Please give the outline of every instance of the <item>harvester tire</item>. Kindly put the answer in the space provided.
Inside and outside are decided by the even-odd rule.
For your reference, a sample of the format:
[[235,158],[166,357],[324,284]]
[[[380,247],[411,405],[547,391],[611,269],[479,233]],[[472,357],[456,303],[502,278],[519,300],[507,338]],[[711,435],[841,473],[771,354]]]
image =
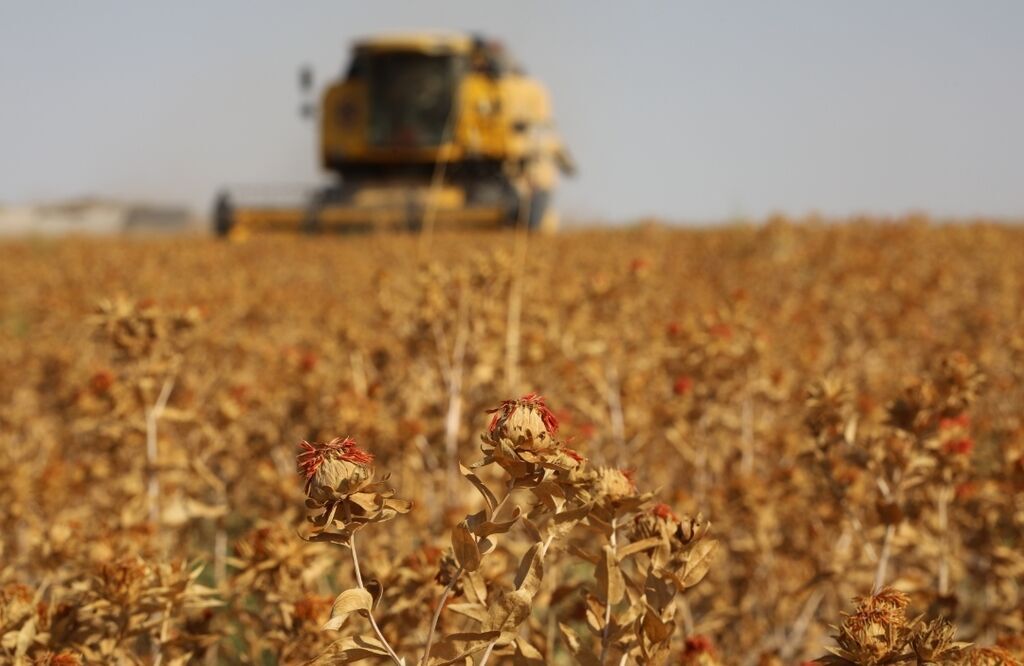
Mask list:
[[230,197],[226,192],[222,192],[218,196],[215,203],[213,214],[213,229],[216,235],[220,237],[226,237],[231,231],[234,226],[235,221],[234,216],[234,208]]

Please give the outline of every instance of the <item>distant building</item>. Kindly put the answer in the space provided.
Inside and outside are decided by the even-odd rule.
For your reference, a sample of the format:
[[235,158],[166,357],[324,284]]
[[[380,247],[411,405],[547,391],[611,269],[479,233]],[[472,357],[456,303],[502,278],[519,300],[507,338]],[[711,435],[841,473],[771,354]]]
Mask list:
[[61,235],[65,234],[102,235],[194,232],[201,226],[185,207],[120,201],[95,198],[83,198],[59,202],[0,207],[0,235]]

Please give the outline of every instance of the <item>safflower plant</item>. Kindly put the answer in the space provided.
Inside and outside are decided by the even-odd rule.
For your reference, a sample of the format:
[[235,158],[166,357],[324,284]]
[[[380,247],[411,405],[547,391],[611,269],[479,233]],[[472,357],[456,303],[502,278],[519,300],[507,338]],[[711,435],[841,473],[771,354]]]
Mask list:
[[[667,504],[652,505],[653,493],[639,492],[630,472],[608,467],[591,468],[585,458],[558,438],[558,420],[541,395],[531,393],[490,410],[491,420],[481,439],[482,459],[468,466],[460,464],[460,473],[479,495],[483,508],[464,517],[451,528],[449,553],[440,559],[436,579],[443,586],[431,613],[423,616],[425,631],[416,663],[424,665],[476,663],[482,666],[494,659],[543,664],[542,652],[532,644],[530,619],[549,570],[581,560],[593,574],[572,584],[587,606],[583,628],[559,621],[563,650],[582,664],[623,663],[667,663],[675,628],[675,596],[700,582],[709,569],[717,543],[708,537],[709,524],[700,517],[677,517]],[[324,443],[301,442],[297,463],[305,482],[306,504],[313,531],[306,539],[336,544],[349,549],[356,586],[339,594],[323,630],[339,631],[352,613],[367,618],[373,634],[346,636],[329,645],[317,661],[321,663],[349,663],[376,656],[398,664],[414,663],[397,653],[374,618],[374,608],[383,593],[379,582],[364,580],[356,547],[357,530],[390,520],[412,509],[409,501],[397,499],[386,477],[374,482],[373,456],[350,438],[336,438]],[[509,581],[485,565],[500,541],[516,528],[521,541],[516,569]],[[600,549],[575,544],[558,548],[579,527],[600,536]],[[498,494],[479,476],[482,469],[496,467],[504,486]],[[446,613],[458,617],[442,622]],[[450,604],[455,595],[464,600]]]
[[355,536],[357,531],[367,525],[386,521],[411,510],[411,502],[394,498],[395,491],[387,485],[387,478],[374,482],[373,455],[364,450],[352,438],[336,438],[324,443],[301,442],[298,458],[299,471],[305,477],[306,506],[310,510],[309,521],[315,526],[309,540],[333,543],[349,549],[357,587],[344,592],[335,600],[326,629],[339,629],[351,612],[364,612],[374,631],[375,637],[343,639],[343,644],[332,646],[343,654],[384,654],[400,661],[382,633],[372,614],[374,598],[363,579],[358,557]]
[[[288,664],[353,660],[362,636],[366,662],[393,662],[365,615],[369,611],[395,654],[411,663],[435,662],[642,664],[663,658],[687,665],[792,666],[826,654],[853,663],[1020,663],[1024,658],[1024,304],[1024,230],[987,221],[936,226],[912,219],[804,225],[778,218],[764,225],[692,230],[659,227],[565,234],[534,243],[484,233],[437,237],[425,257],[415,236],[307,240],[282,237],[229,246],[196,238],[4,240],[0,254],[0,541],[0,663]],[[295,473],[295,442],[328,443],[338,434],[354,434],[370,462],[342,443],[309,457],[335,460],[312,485]],[[841,625],[860,602],[891,587],[909,598],[901,619]],[[362,604],[348,548],[353,545],[371,610],[330,614],[340,591]],[[516,596],[536,586],[528,613],[520,624]],[[549,416],[537,398],[500,402],[544,386]],[[402,515],[398,499],[416,499],[416,509]],[[516,433],[519,419],[529,421],[530,437]]]

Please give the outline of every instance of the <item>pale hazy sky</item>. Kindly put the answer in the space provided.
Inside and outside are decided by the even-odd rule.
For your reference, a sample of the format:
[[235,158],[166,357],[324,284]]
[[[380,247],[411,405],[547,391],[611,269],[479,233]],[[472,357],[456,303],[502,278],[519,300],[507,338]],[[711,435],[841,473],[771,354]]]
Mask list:
[[320,84],[341,71],[351,37],[383,30],[424,28],[481,30],[498,36],[551,89],[559,124],[580,165],[580,174],[560,191],[560,204],[568,215],[623,221],[650,214],[684,222],[763,216],[773,211],[898,214],[915,208],[946,216],[987,215],[1024,218],[1024,1],[905,1],[593,2],[375,1],[277,1],[0,0],[0,203],[89,194],[183,202],[203,210],[221,183],[304,182],[317,179],[314,126],[299,119],[296,73],[300,63],[314,64]]

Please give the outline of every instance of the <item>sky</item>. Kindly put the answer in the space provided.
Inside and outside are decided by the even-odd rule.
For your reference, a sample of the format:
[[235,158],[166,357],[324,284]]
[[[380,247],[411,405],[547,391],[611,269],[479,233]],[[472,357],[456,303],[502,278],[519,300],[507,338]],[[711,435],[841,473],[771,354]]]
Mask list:
[[684,223],[763,218],[774,212],[839,216],[924,211],[940,217],[1024,217],[1024,2],[919,0],[842,2],[803,0],[715,2],[481,1],[378,0],[374,2],[229,0],[203,2],[115,0],[0,0],[0,204],[90,195],[180,203],[204,212],[222,184],[317,183],[316,127],[299,117],[299,65],[312,64],[320,86],[341,73],[352,38],[382,31],[472,29],[495,35],[551,90],[558,124],[580,167],[578,177],[564,182],[557,199],[566,218],[624,223],[648,216]]

